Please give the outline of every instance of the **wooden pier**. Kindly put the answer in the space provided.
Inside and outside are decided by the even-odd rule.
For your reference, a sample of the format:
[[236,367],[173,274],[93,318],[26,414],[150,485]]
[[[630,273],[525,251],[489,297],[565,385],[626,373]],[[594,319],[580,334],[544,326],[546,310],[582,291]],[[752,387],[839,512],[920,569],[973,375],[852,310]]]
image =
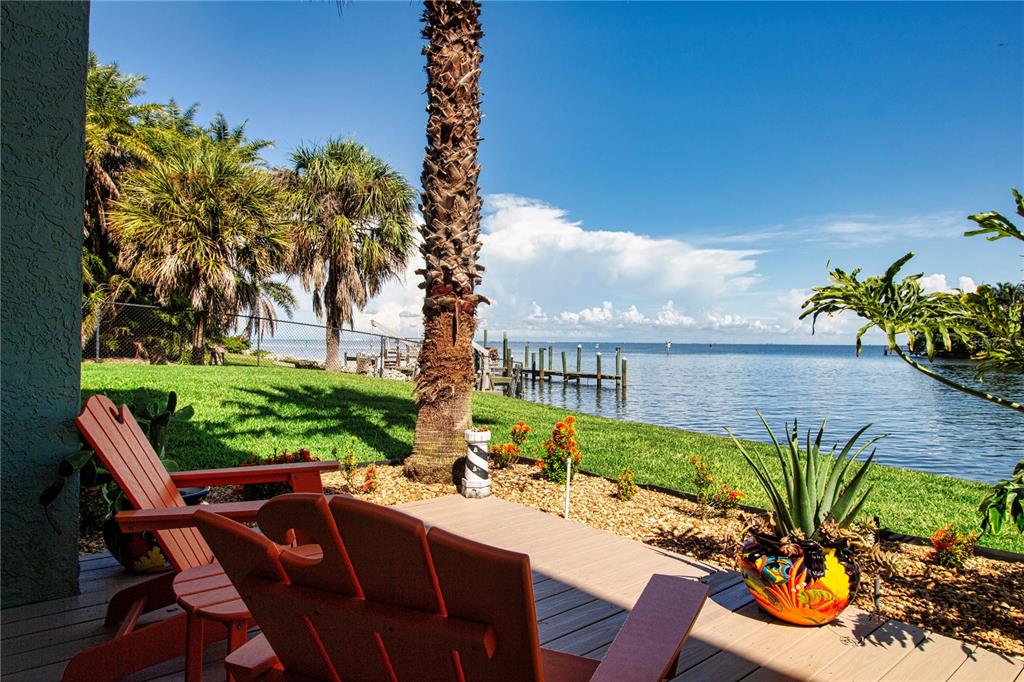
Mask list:
[[477,390],[502,390],[507,395],[522,397],[522,381],[541,384],[558,379],[565,384],[575,382],[578,387],[582,381],[593,381],[597,389],[602,389],[605,382],[613,384],[620,396],[625,399],[628,386],[628,359],[622,355],[621,348],[616,347],[610,373],[605,368],[605,360],[601,352],[595,352],[593,368],[584,368],[583,346],[577,343],[574,367],[570,368],[568,354],[564,351],[560,351],[560,362],[557,369],[553,345],[542,346],[532,351],[529,343],[524,346],[522,362],[517,362],[512,356],[507,333],[503,333],[500,356],[497,348],[488,348],[488,333],[485,328],[483,336],[483,345],[474,344],[477,358]]

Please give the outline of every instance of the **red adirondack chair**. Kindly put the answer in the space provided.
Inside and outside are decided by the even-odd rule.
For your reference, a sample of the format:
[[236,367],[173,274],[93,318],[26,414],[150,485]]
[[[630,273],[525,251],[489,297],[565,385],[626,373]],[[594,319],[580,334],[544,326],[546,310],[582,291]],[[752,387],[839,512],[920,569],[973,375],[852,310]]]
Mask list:
[[[678,577],[654,575],[601,662],[539,647],[529,556],[468,540],[435,527],[426,532],[422,521],[398,511],[349,497],[294,494],[276,497],[259,510],[257,521],[263,534],[205,509],[196,513],[196,523],[263,632],[227,657],[228,672],[240,680],[482,680],[491,681],[662,680],[673,671],[681,648],[708,592],[702,583]],[[323,549],[321,561],[281,545],[291,530],[303,533]]]
[[[64,681],[116,679],[184,653],[186,640],[186,615],[181,614],[138,628],[140,619],[146,613],[175,604],[172,583],[175,573],[211,563],[214,559],[209,547],[194,527],[193,517],[199,507],[185,505],[178,491],[178,486],[287,482],[295,492],[322,493],[320,472],[338,469],[338,462],[319,462],[168,473],[129,410],[123,405],[119,410],[106,396],[97,395],[88,399],[81,414],[75,421],[85,439],[124,492],[134,510],[117,513],[116,519],[124,532],[152,531],[173,569],[116,593],[108,605],[105,622],[109,626],[122,624],[113,639],[85,650],[71,660],[64,673]],[[263,501],[202,505],[241,522],[254,521]],[[205,641],[225,638],[225,627],[206,627]]]

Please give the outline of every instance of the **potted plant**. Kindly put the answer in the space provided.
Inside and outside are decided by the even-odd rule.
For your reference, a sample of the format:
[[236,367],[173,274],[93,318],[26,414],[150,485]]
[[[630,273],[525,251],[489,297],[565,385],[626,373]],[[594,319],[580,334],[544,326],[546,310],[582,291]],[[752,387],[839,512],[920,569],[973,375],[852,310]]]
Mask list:
[[[124,533],[113,518],[117,512],[132,508],[124,493],[88,447],[65,457],[58,465],[58,475],[40,496],[39,501],[45,508],[57,498],[67,482],[76,472],[80,474],[80,487],[97,489],[107,512],[102,524],[103,537],[108,550],[124,567],[137,572],[161,571],[165,569],[165,560],[152,533]],[[195,414],[191,405],[177,410],[177,393],[170,391],[165,405],[155,402],[144,404],[138,403],[128,407],[166,469],[171,472],[177,469],[176,463],[166,457],[167,428],[173,420],[186,421]],[[187,505],[199,504],[210,492],[209,487],[179,488],[179,493]]]
[[779,619],[798,625],[822,625],[835,619],[855,596],[860,580],[860,572],[849,543],[856,535],[850,528],[871,491],[866,479],[875,455],[874,449],[860,467],[853,467],[854,460],[885,435],[872,438],[854,452],[855,444],[870,426],[866,425],[856,432],[836,455],[836,445],[824,456],[820,451],[825,425],[824,420],[813,442],[808,430],[804,449],[801,445],[796,420],[791,429],[786,425],[787,445],[782,447],[762,415],[758,413],[771,438],[781,469],[783,487],[777,487],[759,456],[751,453],[728,431],[736,446],[755,474],[771,503],[770,517],[750,526],[749,538],[740,551],[738,559],[741,574],[750,592],[763,609]]

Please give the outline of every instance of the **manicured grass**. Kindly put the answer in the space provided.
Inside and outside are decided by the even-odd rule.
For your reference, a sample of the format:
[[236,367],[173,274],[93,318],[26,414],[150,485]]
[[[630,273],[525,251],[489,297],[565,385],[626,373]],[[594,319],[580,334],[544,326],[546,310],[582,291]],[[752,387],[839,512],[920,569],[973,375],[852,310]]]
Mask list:
[[[197,414],[188,422],[174,424],[169,434],[169,450],[182,469],[232,466],[252,455],[268,456],[278,451],[306,448],[322,458],[330,457],[333,446],[340,450],[349,434],[359,437],[356,453],[361,460],[402,459],[410,452],[415,422],[415,408],[409,383],[318,371],[273,367],[231,366],[211,367],[84,364],[82,368],[83,396],[103,391],[116,402],[131,402],[139,397],[160,397],[170,390],[178,391],[180,405],[192,404]],[[700,455],[711,467],[715,476],[745,491],[751,504],[764,507],[768,501],[730,441],[713,435],[576,414],[585,470],[616,478],[627,465],[634,470],[638,482],[693,492],[691,455]],[[871,476],[875,488],[864,512],[880,517],[884,526],[903,533],[926,537],[949,522],[970,530],[977,525],[976,507],[986,488],[983,484],[878,465]],[[477,394],[474,399],[474,423],[491,427],[496,442],[506,442],[511,425],[521,418],[534,428],[530,441],[536,446],[565,411],[533,403],[493,395]],[[982,544],[1024,553],[1024,538],[1014,533],[984,540]],[[755,444],[751,446],[770,463],[768,446]],[[850,434],[831,434],[842,441]]]

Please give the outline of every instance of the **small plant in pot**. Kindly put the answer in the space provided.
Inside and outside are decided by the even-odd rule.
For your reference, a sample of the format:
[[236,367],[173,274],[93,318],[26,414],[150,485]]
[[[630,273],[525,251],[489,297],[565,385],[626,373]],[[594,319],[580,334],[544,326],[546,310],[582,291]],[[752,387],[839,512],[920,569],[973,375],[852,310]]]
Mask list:
[[809,431],[802,449],[797,424],[786,425],[787,444],[782,446],[762,415],[758,413],[770,436],[781,468],[783,486],[777,487],[764,463],[756,453],[752,453],[729,432],[736,446],[755,474],[771,503],[770,518],[751,525],[750,537],[740,551],[738,559],[744,582],[759,605],[774,617],[798,625],[822,625],[835,619],[855,597],[860,581],[860,570],[850,546],[851,526],[871,491],[866,481],[875,455],[874,449],[860,466],[853,466],[857,458],[885,435],[872,438],[858,448],[856,443],[870,426],[866,425],[856,432],[836,455],[836,445],[824,456],[820,450],[825,428],[824,420],[813,442]]
[[[60,495],[69,479],[76,473],[80,474],[82,518],[79,525],[91,531],[98,526],[102,531],[105,544],[110,552],[124,567],[136,572],[149,572],[166,570],[165,559],[152,533],[124,533],[114,519],[116,512],[133,508],[124,493],[93,452],[83,441],[83,449],[67,456],[59,462],[57,478],[40,494],[39,503],[46,509]],[[175,471],[178,465],[166,455],[167,430],[172,421],[187,421],[195,413],[190,405],[178,410],[176,392],[170,391],[164,404],[156,401],[145,403],[138,402],[128,407],[165,468],[169,471]],[[178,489],[185,503],[191,505],[200,503],[210,491],[208,487]],[[98,515],[106,515],[101,518],[92,518]]]

